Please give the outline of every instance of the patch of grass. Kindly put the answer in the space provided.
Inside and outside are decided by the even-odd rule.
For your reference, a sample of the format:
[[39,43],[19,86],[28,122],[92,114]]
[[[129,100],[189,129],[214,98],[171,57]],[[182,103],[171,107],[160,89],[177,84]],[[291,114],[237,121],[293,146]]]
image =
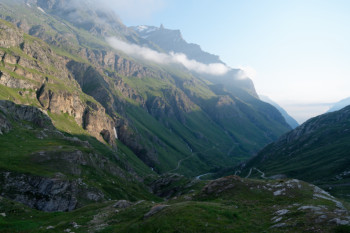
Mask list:
[[73,116],[71,116],[67,113],[56,114],[49,111],[48,110],[48,114],[51,119],[52,119],[53,123],[58,130],[74,135],[74,134],[79,135],[89,135],[89,133],[76,123],[76,122]]

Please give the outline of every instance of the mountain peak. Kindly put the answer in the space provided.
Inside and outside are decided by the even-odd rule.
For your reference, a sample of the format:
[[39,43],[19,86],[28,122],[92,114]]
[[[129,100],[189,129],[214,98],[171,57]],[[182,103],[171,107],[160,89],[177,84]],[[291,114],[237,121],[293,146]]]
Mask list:
[[183,39],[181,31],[177,29],[166,29],[162,23],[159,27],[142,25],[140,26],[131,27],[131,29],[135,31],[139,36],[152,42],[158,45],[162,49],[167,52],[173,52],[186,54],[188,58],[207,64],[214,63],[223,63],[217,55],[211,54],[207,52],[203,51],[199,45],[193,43],[189,43]]
[[177,41],[186,42],[183,38],[180,30],[174,30],[165,28],[163,24],[161,24],[160,27],[144,25],[135,26],[130,28],[132,29],[138,33],[142,38],[147,39],[155,37],[166,37],[172,41]]

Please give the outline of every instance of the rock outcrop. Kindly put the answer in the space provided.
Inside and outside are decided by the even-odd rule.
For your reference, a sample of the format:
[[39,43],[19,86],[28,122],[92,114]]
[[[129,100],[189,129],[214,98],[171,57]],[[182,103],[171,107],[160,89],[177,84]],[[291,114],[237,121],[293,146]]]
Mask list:
[[47,178],[23,174],[18,174],[10,172],[2,172],[0,175],[1,188],[0,189],[1,195],[22,203],[28,205],[29,207],[48,212],[57,211],[69,211],[73,210],[77,207],[79,198],[84,198],[93,201],[98,201],[104,198],[104,196],[102,192],[96,189],[89,188],[81,183],[77,180],[68,180]]
[[[129,165],[119,160],[116,152],[111,150],[113,161],[102,155],[92,147],[88,141],[83,141],[75,137],[67,136],[57,130],[52,123],[48,115],[42,110],[32,106],[18,105],[12,102],[5,100],[0,100],[0,136],[5,137],[11,130],[16,129],[19,139],[24,135],[31,135],[38,140],[48,140],[43,144],[35,145],[34,149],[23,150],[23,154],[18,155],[18,151],[14,152],[14,157],[20,157],[27,166],[32,166],[38,168],[33,171],[21,172],[24,168],[20,167],[19,171],[5,168],[0,168],[0,195],[20,202],[33,208],[45,211],[70,211],[87,203],[95,202],[106,200],[105,195],[102,190],[93,185],[84,182],[87,174],[85,169],[90,169],[100,174],[107,173],[110,178],[117,177],[120,179],[130,180],[138,177],[133,170],[129,167],[130,171],[134,176],[127,174],[126,170],[122,169],[118,164],[122,164],[126,169]],[[106,141],[109,139],[106,131],[102,136]],[[42,176],[43,171],[49,171],[49,173]],[[114,160],[120,161],[117,164]],[[96,124],[96,128],[101,127]],[[114,184],[114,181],[108,181]],[[5,153],[7,157],[9,153]],[[82,177],[84,174],[84,181]]]
[[54,129],[54,125],[53,127],[51,120],[47,115],[37,108],[30,106],[21,105],[17,105],[12,102],[3,100],[0,100],[0,116],[2,120],[4,123],[1,127],[8,131],[11,127],[9,126],[11,125],[6,115],[11,116],[12,119],[16,121],[27,121],[32,123],[38,127],[43,128],[50,129]]
[[4,135],[2,134],[7,133],[11,130],[12,127],[10,123],[6,118],[5,115],[2,114],[0,109],[0,135]]
[[3,24],[0,24],[0,39],[1,37],[0,43],[0,47],[7,48],[15,46],[17,46],[21,43],[23,42],[23,36],[20,35],[18,30],[13,26],[9,23],[5,24],[1,23]]
[[144,215],[144,219],[148,218],[156,214],[164,209],[170,205],[164,205],[158,204],[160,205],[156,205],[151,208],[151,210]]
[[[0,22],[0,35],[2,47],[7,48],[20,48],[20,53],[18,50],[4,50],[0,49],[0,60],[5,68],[0,71],[0,84],[11,88],[27,90],[31,90],[36,93],[32,100],[33,102],[38,101],[43,109],[57,114],[66,113],[74,117],[77,123],[98,139],[114,145],[115,143],[114,130],[115,124],[113,119],[107,116],[104,108],[98,103],[82,98],[83,94],[78,84],[72,77],[66,66],[68,60],[55,54],[48,45],[43,42],[36,39],[27,40],[23,38],[23,33],[8,23]],[[66,89],[64,85],[70,86]]]

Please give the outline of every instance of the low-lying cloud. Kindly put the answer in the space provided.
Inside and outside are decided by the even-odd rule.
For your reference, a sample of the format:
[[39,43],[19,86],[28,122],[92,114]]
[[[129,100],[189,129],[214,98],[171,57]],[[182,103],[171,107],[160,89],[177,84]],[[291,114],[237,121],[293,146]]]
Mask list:
[[241,72],[239,72],[238,77],[240,79],[255,78],[257,74],[256,70],[253,68],[249,66],[238,66],[237,68],[241,70]]
[[134,57],[143,59],[160,64],[180,64],[192,71],[199,73],[219,76],[224,75],[231,69],[225,65],[220,63],[215,63],[207,64],[201,63],[195,60],[188,59],[188,58],[185,54],[181,53],[170,52],[169,54],[159,52],[146,47],[143,47],[135,44],[131,44],[120,40],[114,37],[109,37],[111,38],[106,38],[107,42],[115,49],[120,50],[129,55]]

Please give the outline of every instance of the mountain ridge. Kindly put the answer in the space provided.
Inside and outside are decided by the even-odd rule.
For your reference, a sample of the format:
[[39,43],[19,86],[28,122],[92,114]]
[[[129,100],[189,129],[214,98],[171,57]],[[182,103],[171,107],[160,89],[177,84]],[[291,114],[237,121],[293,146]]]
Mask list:
[[[337,196],[345,199],[349,199],[348,190],[349,190],[348,181],[349,156],[348,151],[350,108],[349,106],[335,112],[325,114],[312,118],[300,126],[279,138],[276,142],[272,143],[263,149],[253,158],[242,165],[242,176],[247,176],[250,172],[249,176],[260,177],[262,171],[266,177],[291,177],[301,179],[315,184],[327,189],[330,192]],[[255,168],[261,171],[254,170]]]
[[129,44],[143,46],[158,52],[165,52],[156,43],[146,40],[124,26],[118,18],[100,10],[91,8],[86,1],[70,10],[65,5],[79,1],[72,0],[37,0],[19,1],[2,0],[0,6],[0,23],[0,232],[174,232],[230,232],[234,231],[253,232],[280,232],[345,231],[350,228],[349,203],[341,201],[316,186],[295,179],[265,180],[247,179],[236,176],[229,176],[209,181],[201,180],[204,175],[237,165],[291,129],[275,107],[262,101],[257,97],[253,82],[238,70],[233,69],[224,76],[205,75],[191,71],[181,64],[159,64],[132,56],[111,46],[104,36],[114,36]]
[[350,97],[343,99],[333,104],[327,112],[332,112],[337,111],[349,105],[350,105]]
[[292,129],[294,129],[299,126],[299,124],[294,118],[289,115],[285,109],[284,109],[279,105],[268,97],[266,96],[260,95],[258,96],[262,99],[261,100],[271,104],[272,105],[278,109],[281,113],[285,119],[287,123],[291,126]]
[[[111,50],[104,40],[102,34],[93,38],[82,30],[91,30],[91,28],[78,24],[81,29],[77,28],[68,21],[61,19],[55,25],[56,13],[54,18],[50,18],[50,7],[42,6],[46,13],[23,5],[23,11],[27,14],[32,11],[34,19],[49,18],[55,27],[46,24],[30,26],[31,22],[29,18],[15,19],[15,13],[7,11],[2,14],[13,14],[10,18],[4,15],[2,17],[12,19],[18,25],[33,35],[39,37],[54,46],[54,50],[68,61],[67,68],[79,85],[85,94],[90,95],[106,108],[106,113],[113,118],[119,139],[151,167],[160,172],[173,169],[179,160],[191,155],[187,145],[198,152],[208,150],[202,146],[211,140],[212,148],[220,137],[225,142],[221,150],[217,147],[211,152],[226,162],[233,163],[238,160],[231,156],[243,153],[247,156],[264,144],[276,138],[282,132],[288,130],[288,126],[275,110],[268,106],[269,111],[257,106],[262,105],[255,97],[255,88],[250,80],[235,80],[235,74],[230,75],[230,85],[220,86],[220,82],[212,84],[207,82],[210,77],[203,77],[185,70],[168,67],[151,66],[145,62],[135,60],[117,51]],[[197,154],[182,164],[189,171],[202,172],[189,167],[197,163],[202,165],[196,166],[210,170],[217,166],[225,166],[220,160],[212,158],[204,159],[207,155],[201,154],[199,159]],[[237,108],[234,113],[227,114],[224,108],[220,107],[221,115],[233,116],[238,114],[244,118],[243,122],[230,122],[227,117],[216,117],[213,121],[213,107],[225,97],[228,101],[225,105]],[[130,31],[125,34],[121,31],[123,37],[133,41],[142,41]],[[197,122],[211,122],[211,130],[204,130]],[[241,123],[249,125],[250,132],[245,132],[237,128]],[[68,42],[60,37],[62,31],[74,40]],[[232,150],[231,139],[243,145]],[[254,143],[249,139],[251,134],[258,138],[258,144]],[[170,163],[167,149],[175,158]],[[255,130],[268,132],[264,134],[253,133]],[[147,138],[151,138],[160,143],[154,144]],[[109,132],[110,139],[114,134],[112,128]],[[231,130],[224,132],[226,125]],[[148,116],[141,119],[140,114]],[[233,101],[240,104],[232,105]],[[206,162],[199,163],[203,158]],[[247,93],[250,89],[254,93]],[[243,121],[235,117],[237,121]],[[163,129],[161,134],[159,128]],[[187,121],[189,125],[184,125]],[[175,136],[172,132],[177,132]]]
[[205,64],[216,63],[220,63],[225,64],[220,60],[219,56],[211,54],[202,50],[200,46],[196,44],[192,43],[187,43],[183,38],[180,30],[173,30],[164,28],[164,26],[159,27],[151,26],[141,25],[139,26],[129,27],[140,35],[139,36],[143,38],[151,41],[157,45],[167,53],[172,51],[178,53],[183,53],[187,55],[189,59],[196,60]]

